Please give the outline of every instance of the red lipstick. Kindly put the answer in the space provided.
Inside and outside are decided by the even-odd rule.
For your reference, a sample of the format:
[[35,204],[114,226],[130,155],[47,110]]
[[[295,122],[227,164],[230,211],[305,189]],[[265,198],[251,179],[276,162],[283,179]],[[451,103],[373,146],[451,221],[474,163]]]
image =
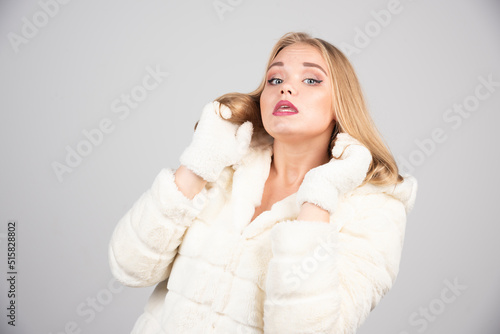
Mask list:
[[299,113],[297,109],[290,101],[286,100],[280,100],[276,105],[273,112],[273,115],[277,116],[286,115],[291,115]]

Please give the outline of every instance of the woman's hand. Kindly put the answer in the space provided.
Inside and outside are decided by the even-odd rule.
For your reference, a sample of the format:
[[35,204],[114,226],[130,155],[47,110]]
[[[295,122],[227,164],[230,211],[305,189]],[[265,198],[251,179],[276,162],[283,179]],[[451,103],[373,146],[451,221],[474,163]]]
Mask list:
[[[331,214],[336,210],[339,195],[353,190],[363,182],[369,169],[372,158],[370,151],[357,140],[346,133],[339,133],[332,151],[333,158],[328,163],[314,168],[307,172],[301,185],[297,193],[297,201],[301,208],[301,212],[299,216],[305,220],[315,220],[314,217],[325,217],[319,210],[314,211],[302,205],[307,202],[314,204]],[[339,156],[344,151],[343,155],[338,159],[334,158]],[[314,219],[304,219],[305,217]],[[308,210],[309,213],[303,211]]]
[[231,116],[231,110],[226,106],[221,104],[216,100],[205,105],[199,122],[196,129],[191,143],[184,151],[180,157],[180,163],[208,182],[214,182],[225,167],[235,164],[241,160],[241,159],[248,150],[252,136],[253,130],[252,122],[248,121],[239,126],[228,121]]

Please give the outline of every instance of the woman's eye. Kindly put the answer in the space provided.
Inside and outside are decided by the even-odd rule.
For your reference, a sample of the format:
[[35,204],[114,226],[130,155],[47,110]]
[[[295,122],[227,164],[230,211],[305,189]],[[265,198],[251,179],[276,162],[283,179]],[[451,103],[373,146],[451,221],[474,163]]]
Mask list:
[[282,80],[278,78],[270,78],[272,79],[268,80],[268,83],[272,85],[274,85],[278,84],[282,82]]
[[308,84],[318,84],[322,82],[322,80],[318,80],[310,78],[303,80]]

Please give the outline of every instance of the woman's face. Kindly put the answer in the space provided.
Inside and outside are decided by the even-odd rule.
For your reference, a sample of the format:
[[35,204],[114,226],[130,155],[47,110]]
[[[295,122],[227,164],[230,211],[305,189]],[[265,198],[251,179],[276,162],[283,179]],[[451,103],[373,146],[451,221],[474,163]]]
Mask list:
[[327,64],[318,50],[314,47],[307,44],[296,43],[281,50],[268,69],[266,76],[267,83],[261,95],[260,101],[262,121],[265,129],[273,138],[288,141],[306,140],[321,135],[329,138],[333,130],[335,117],[333,107],[332,85]]

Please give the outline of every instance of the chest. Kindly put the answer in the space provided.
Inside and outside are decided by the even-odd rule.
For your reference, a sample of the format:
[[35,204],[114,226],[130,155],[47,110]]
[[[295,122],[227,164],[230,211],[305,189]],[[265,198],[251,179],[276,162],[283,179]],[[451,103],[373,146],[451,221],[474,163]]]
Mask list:
[[298,191],[298,187],[284,187],[279,185],[269,177],[265,184],[264,188],[261,202],[260,206],[255,207],[255,211],[250,223],[254,221],[259,215],[266,211],[269,211],[274,204],[279,201],[285,198]]

